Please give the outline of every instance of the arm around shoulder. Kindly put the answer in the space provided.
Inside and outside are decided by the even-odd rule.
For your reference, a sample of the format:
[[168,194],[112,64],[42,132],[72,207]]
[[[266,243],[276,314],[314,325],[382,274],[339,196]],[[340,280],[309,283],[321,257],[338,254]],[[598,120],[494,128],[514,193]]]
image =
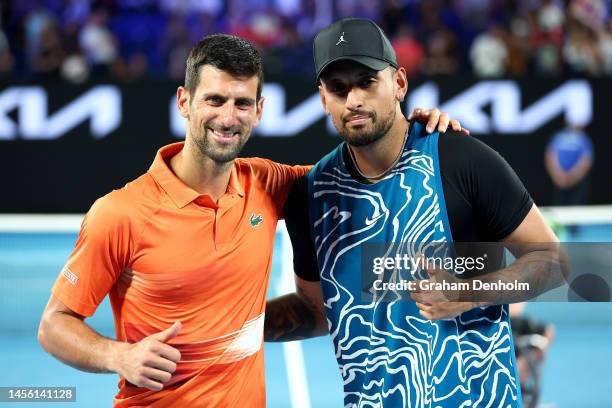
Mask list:
[[295,275],[296,292],[269,300],[266,305],[264,336],[265,341],[288,341],[299,340],[323,335],[328,332],[327,322],[323,306],[323,298],[320,281],[313,282],[304,280]]
[[310,236],[310,225],[308,211],[307,180],[303,177],[296,180],[289,193],[283,211],[287,229],[293,249],[296,292],[267,301],[264,331],[264,341],[292,341],[322,335],[327,332],[327,325],[325,313],[323,307],[323,296],[318,271],[315,249]]

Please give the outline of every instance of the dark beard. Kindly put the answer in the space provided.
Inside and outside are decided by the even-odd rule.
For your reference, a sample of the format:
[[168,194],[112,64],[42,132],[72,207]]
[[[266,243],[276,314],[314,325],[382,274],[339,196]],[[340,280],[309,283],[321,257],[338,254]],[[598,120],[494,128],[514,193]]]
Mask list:
[[355,147],[363,147],[377,142],[387,134],[393,125],[396,115],[396,111],[394,108],[391,115],[387,121],[378,121],[376,113],[372,113],[373,128],[370,130],[365,129],[363,130],[356,130],[350,131],[344,126],[340,128],[334,124],[339,134],[348,145]]
[[194,141],[199,150],[202,155],[207,157],[219,164],[224,164],[233,161],[240,153],[245,144],[248,139],[248,134],[246,133],[246,129],[236,129],[240,134],[240,140],[233,146],[225,148],[220,148],[209,141],[207,134],[209,125],[206,124],[203,129],[203,136],[194,138]]

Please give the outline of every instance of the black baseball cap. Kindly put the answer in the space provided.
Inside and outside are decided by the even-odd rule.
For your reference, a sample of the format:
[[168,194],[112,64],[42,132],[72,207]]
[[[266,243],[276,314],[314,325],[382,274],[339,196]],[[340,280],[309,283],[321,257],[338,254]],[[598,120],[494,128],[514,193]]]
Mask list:
[[384,69],[390,65],[397,69],[398,65],[395,52],[391,44],[380,27],[370,19],[346,18],[332,24],[318,33],[314,40],[313,50],[316,70],[316,77],[318,82],[324,69],[332,63],[341,60],[349,60],[357,62],[377,71]]

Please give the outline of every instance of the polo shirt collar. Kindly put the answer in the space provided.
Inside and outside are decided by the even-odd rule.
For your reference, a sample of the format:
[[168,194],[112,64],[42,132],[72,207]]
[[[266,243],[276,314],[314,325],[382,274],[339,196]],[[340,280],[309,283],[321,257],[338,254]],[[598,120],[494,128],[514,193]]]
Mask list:
[[236,194],[241,197],[245,196],[244,195],[244,189],[240,181],[237,170],[238,164],[234,161],[230,175],[227,192],[231,194],[232,193]]
[[[182,208],[193,201],[201,195],[185,184],[173,173],[168,164],[171,158],[182,150],[184,146],[184,142],[180,142],[164,146],[158,150],[155,158],[148,172],[164,190],[177,207]],[[237,165],[234,161],[230,175],[227,193],[234,193],[242,197],[244,196],[244,189],[240,182],[237,170]]]

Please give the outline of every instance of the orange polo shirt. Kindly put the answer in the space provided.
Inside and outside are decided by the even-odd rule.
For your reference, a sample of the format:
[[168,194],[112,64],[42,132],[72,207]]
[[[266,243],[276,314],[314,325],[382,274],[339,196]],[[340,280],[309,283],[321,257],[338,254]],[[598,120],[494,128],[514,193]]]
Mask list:
[[235,159],[226,193],[215,204],[209,196],[201,195],[181,182],[168,167],[169,159],[183,148],[183,142],[161,147],[148,173],[96,201],[84,218],[75,248],[52,289],[53,295],[75,312],[90,317],[105,296],[109,293],[114,316],[117,340],[135,343],[149,335],[168,328],[174,321],[182,321],[182,328],[178,336],[167,343],[181,351],[181,359],[171,380],[158,392],[136,387],[121,378],[114,407],[143,406],[164,407],[177,406],[212,407],[265,407],[265,379],[263,353],[264,312],[277,220],[282,217],[282,209],[292,182],[307,171],[308,167],[282,165],[263,158]]

